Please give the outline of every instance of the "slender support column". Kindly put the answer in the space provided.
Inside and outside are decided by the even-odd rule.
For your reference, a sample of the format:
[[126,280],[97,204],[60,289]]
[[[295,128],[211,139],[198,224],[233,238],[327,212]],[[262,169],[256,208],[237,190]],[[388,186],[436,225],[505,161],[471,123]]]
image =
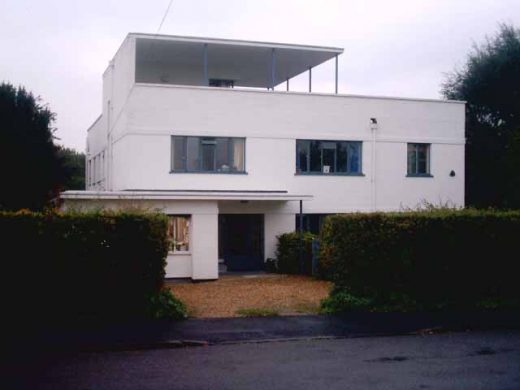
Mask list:
[[271,52],[271,89],[274,90],[275,83],[276,77],[276,60],[275,49],[273,48]]
[[303,202],[301,199],[299,202],[299,260],[300,272],[302,273],[304,272],[303,255]]
[[208,66],[208,45],[206,44],[204,44],[203,59],[203,70],[204,76],[203,74],[204,80],[204,84],[205,86],[209,86]]
[[289,79],[287,79],[286,82],[286,91],[289,91]]
[[312,67],[309,67],[309,82],[308,91],[309,93],[312,92]]
[[338,55],[336,55],[335,58],[335,94],[338,94]]

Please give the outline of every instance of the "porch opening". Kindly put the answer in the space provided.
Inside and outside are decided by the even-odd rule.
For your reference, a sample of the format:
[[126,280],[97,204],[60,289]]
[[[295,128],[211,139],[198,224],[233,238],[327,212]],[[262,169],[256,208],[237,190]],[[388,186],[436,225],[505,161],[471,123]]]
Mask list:
[[218,221],[218,229],[219,259],[222,263],[219,268],[228,272],[262,271],[264,266],[264,214],[219,214]]

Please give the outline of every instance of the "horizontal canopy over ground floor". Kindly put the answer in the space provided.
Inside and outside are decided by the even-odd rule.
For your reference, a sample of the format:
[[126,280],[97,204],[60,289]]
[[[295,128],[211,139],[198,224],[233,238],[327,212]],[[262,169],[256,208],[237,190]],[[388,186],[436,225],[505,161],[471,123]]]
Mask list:
[[124,191],[110,192],[88,191],[68,191],[61,194],[61,209],[66,210],[93,210],[106,209],[115,210],[130,209],[165,213],[169,218],[168,234],[170,241],[170,249],[167,260],[166,277],[175,278],[191,278],[195,280],[212,280],[218,278],[219,266],[223,264],[231,271],[246,271],[262,269],[265,259],[275,257],[277,235],[295,230],[300,201],[311,200],[313,196],[289,194],[285,191],[191,191]]

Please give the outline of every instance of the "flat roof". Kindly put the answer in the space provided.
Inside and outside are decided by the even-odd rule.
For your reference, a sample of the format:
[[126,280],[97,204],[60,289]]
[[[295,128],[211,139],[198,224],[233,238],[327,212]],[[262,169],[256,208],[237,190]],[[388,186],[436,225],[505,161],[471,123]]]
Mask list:
[[261,190],[151,190],[107,191],[81,191],[73,190],[60,193],[60,199],[95,200],[259,200],[284,201],[311,200],[314,196],[303,194],[291,194],[284,190],[275,190],[271,191]]
[[177,36],[136,33],[131,33],[127,35],[136,39],[136,80],[146,82],[146,78],[158,77],[150,73],[158,70],[164,74],[159,77],[171,78],[173,83],[183,83],[183,78],[192,85],[198,85],[193,81],[198,79],[203,83],[205,75],[205,62],[208,79],[216,79],[233,80],[235,86],[263,88],[268,88],[281,83],[329,60],[343,53],[343,48],[293,44],[210,38]]

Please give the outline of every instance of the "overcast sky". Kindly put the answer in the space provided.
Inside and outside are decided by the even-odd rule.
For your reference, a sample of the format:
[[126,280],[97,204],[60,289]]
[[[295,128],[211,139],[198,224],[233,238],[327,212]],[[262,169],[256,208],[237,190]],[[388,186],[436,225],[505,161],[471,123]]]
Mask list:
[[[340,93],[433,98],[438,98],[444,73],[462,65],[474,42],[482,42],[486,35],[493,35],[501,21],[520,26],[520,0],[290,0],[174,0],[160,33],[167,34],[335,46],[346,49],[340,60]],[[156,33],[169,0],[0,0],[0,80],[23,86],[42,98],[57,115],[56,128],[61,144],[84,151],[86,130],[101,112],[101,74],[128,32]],[[333,92],[334,75],[332,61],[313,70],[313,91]],[[306,75],[291,82],[291,90],[306,90]]]

